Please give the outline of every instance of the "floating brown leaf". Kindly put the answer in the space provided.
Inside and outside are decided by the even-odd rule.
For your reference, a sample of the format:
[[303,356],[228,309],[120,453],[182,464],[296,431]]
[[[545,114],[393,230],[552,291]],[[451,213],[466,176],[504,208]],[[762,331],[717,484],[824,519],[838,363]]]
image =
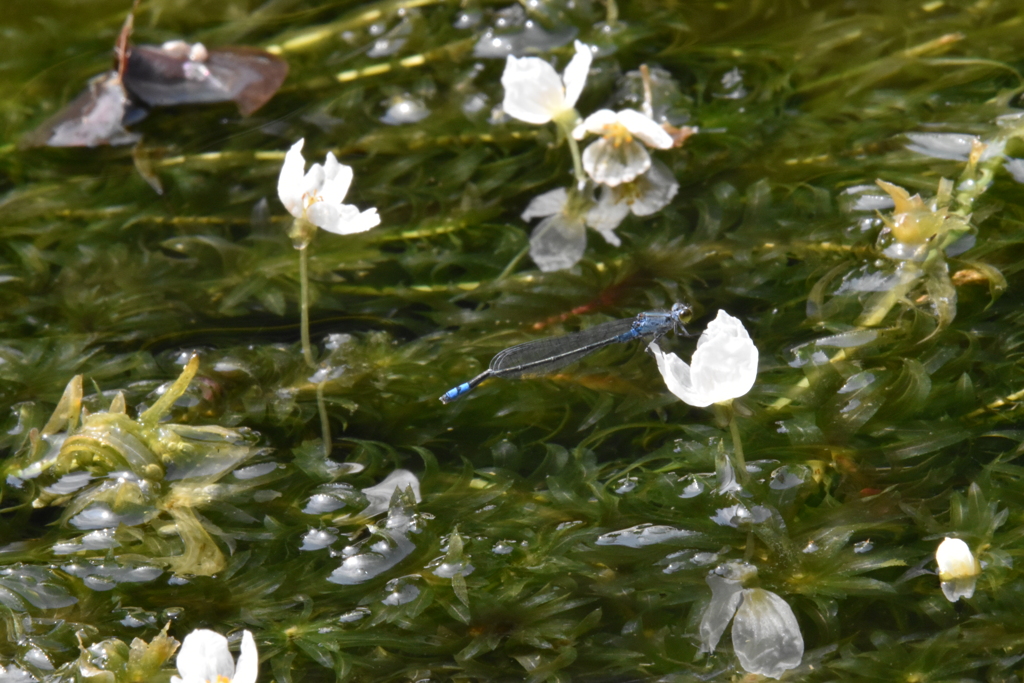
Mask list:
[[242,115],[247,116],[263,106],[278,90],[288,72],[288,64],[282,59],[257,48],[239,46],[208,49],[201,43],[190,44],[183,41],[171,41],[160,46],[142,45],[130,48],[124,78],[125,87],[137,99],[150,106],[170,106],[174,105],[234,101]]
[[110,71],[95,77],[89,81],[88,87],[71,102],[22,139],[22,146],[29,147],[47,146],[56,147],[93,147],[106,144],[115,145],[133,144],[140,138],[139,134],[129,132],[124,127],[125,114],[132,107],[116,71]]

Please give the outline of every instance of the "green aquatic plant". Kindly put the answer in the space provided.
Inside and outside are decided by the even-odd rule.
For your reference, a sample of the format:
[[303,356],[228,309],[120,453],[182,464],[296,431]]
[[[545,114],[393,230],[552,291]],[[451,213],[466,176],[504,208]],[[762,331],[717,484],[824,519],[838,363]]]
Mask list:
[[223,570],[226,564],[225,556],[194,511],[217,499],[216,482],[257,453],[253,433],[214,426],[194,426],[164,422],[176,401],[182,397],[199,368],[199,358],[193,355],[176,381],[165,388],[157,400],[133,419],[128,416],[124,395],[118,392],[108,410],[83,415],[81,375],[73,378],[45,427],[30,434],[26,451],[3,465],[9,488],[30,499],[33,508],[56,506],[63,508],[62,523],[72,529],[92,530],[82,538],[53,547],[61,555],[85,550],[137,545],[150,551],[165,552],[166,544],[131,533],[117,539],[117,526],[159,528],[164,514],[172,520],[171,528],[181,539],[181,554],[150,558],[177,573],[208,576]]
[[[279,93],[247,118],[232,104],[156,110],[130,129],[144,134],[139,149],[0,149],[0,664],[18,682],[125,678],[132,644],[164,638],[159,664],[132,678],[173,676],[171,644],[200,628],[240,639],[249,630],[260,656],[258,681],[487,681],[732,680],[758,659],[742,629],[770,613],[799,630],[804,655],[783,677],[812,681],[974,679],[1014,681],[1022,653],[1020,557],[1022,550],[1022,316],[1013,294],[1021,285],[1020,34],[1014,3],[780,2],[491,2],[458,4],[419,0],[263,3],[147,0],[135,22],[138,42],[259,46],[290,64]],[[641,347],[616,345],[544,377],[486,384],[446,407],[435,398],[458,380],[478,374],[499,350],[666,308],[682,300],[702,328],[722,309],[739,319],[758,348],[757,381],[734,403],[735,435],[722,431],[728,416],[678,401]],[[0,119],[14,141],[61,108],[92,75],[105,71],[126,7],[57,5],[52,13],[22,2],[6,5]],[[587,171],[565,151],[573,131],[515,120],[504,108],[508,57],[554,75],[562,102],[577,42],[592,49],[576,112],[631,110],[649,117],[673,140],[636,179],[568,196]],[[307,248],[308,349],[321,348],[315,373],[304,358],[300,321],[304,295],[286,234],[295,217],[272,209],[283,162],[297,139],[352,166],[359,205],[378,208],[382,226]],[[562,271],[538,269],[522,210],[547,196],[533,220],[572,215],[576,232],[601,231]],[[754,598],[712,652],[702,652],[701,623],[715,597],[708,574],[730,565],[756,568],[758,578],[732,592]],[[980,566],[972,596],[947,600],[935,552],[946,536],[963,540]],[[698,339],[676,335],[661,340],[663,353],[689,358]],[[175,382],[195,353],[202,359],[187,386]],[[889,182],[901,205],[875,184]]]

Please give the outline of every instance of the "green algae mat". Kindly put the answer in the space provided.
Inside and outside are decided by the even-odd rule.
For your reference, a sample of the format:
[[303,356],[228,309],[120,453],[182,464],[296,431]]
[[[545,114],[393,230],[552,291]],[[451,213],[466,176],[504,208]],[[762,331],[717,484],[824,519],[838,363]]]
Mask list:
[[[1020,681],[1024,673],[1024,421],[1024,281],[1024,14],[1010,0],[505,1],[142,0],[127,41],[128,1],[6,0],[0,32],[0,681],[153,682],[502,681],[610,683],[632,681]],[[269,101],[141,93],[145,85],[228,91],[247,74],[238,54],[289,67]],[[84,146],[46,146],[82,131],[54,128],[53,117],[87,88],[104,93],[66,120],[104,129]],[[126,55],[132,54],[173,61],[175,74],[140,77]],[[451,389],[482,373],[502,349],[554,339],[505,354],[472,392]]]

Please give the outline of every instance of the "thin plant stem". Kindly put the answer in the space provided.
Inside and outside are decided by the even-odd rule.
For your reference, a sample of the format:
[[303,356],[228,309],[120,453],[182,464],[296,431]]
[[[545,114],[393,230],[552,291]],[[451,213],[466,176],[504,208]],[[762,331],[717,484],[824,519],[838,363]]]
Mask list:
[[730,432],[733,444],[733,463],[736,473],[737,480],[742,484],[746,482],[747,477],[747,473],[742,443],[735,412],[732,412],[729,424]]
[[300,284],[300,310],[301,342],[304,359],[309,367],[315,368],[310,342],[309,325],[309,311],[308,256],[307,246],[299,247],[300,266],[299,270]]
[[576,123],[579,119],[574,109],[559,117],[554,120],[560,132],[565,138],[569,147],[573,162],[574,171],[574,175],[578,185],[578,189],[582,189],[587,180],[582,164],[578,141],[572,136],[572,131]]
[[587,179],[582,166],[580,150],[577,140],[571,135],[571,131],[567,131],[566,137],[573,161],[574,170],[574,174],[580,188],[585,184]]
[[325,380],[318,383],[316,392],[318,409],[321,423],[323,445],[325,457],[329,457],[332,449],[332,440],[329,422],[324,396],[324,387],[327,381]]

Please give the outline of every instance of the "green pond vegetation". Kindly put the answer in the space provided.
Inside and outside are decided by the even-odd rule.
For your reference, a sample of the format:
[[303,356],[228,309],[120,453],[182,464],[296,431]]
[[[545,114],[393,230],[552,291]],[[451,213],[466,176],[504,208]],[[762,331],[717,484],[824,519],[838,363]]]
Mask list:
[[[174,644],[198,627],[257,642],[261,681],[528,681],[532,683],[738,680],[745,675],[728,629],[713,653],[702,652],[701,624],[726,567],[743,574],[743,596],[776,596],[793,610],[805,647],[785,681],[1021,681],[1024,676],[1024,310],[1016,293],[1024,278],[1024,94],[1024,17],[1013,0],[883,0],[523,1],[143,0],[136,11],[134,42],[259,46],[287,59],[291,71],[275,98],[247,118],[232,103],[155,109],[138,125],[139,147],[23,148],[17,142],[108,68],[128,1],[7,0],[0,44],[0,626],[0,678],[13,681],[166,681],[174,672]],[[641,65],[656,75],[653,108],[672,125],[699,128],[679,147],[651,152],[681,186],[670,204],[652,216],[626,216],[615,247],[590,230],[582,259],[570,268],[542,273],[529,256],[531,225],[519,217],[534,197],[572,182],[573,162],[560,128],[501,117],[504,48],[550,60],[561,74],[578,40],[597,48],[578,111],[642,107]],[[617,344],[542,379],[492,379],[447,406],[437,396],[483,371],[497,351],[674,304],[692,305],[691,336],[668,334],[658,343],[686,360],[719,309],[741,320],[761,355],[755,386],[728,409],[689,407],[669,392],[645,343]],[[380,212],[381,226],[353,236],[316,232],[308,249],[312,369],[301,350],[299,260],[276,188],[285,152],[302,137],[308,164],[331,152],[355,170],[347,201]],[[935,551],[946,536],[964,540],[979,562],[973,593],[940,586]]]

